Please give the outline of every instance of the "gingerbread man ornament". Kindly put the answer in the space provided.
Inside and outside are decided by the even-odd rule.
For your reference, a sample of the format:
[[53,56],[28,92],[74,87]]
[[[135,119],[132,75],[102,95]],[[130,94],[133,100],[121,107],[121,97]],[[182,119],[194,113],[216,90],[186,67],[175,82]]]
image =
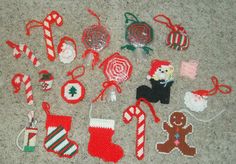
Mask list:
[[182,153],[183,155],[194,156],[196,153],[196,148],[192,147],[189,146],[186,142],[186,135],[191,134],[192,132],[192,125],[188,125],[185,129],[184,127],[186,124],[186,116],[181,112],[173,112],[170,117],[170,124],[169,124],[166,122],[163,123],[163,129],[169,133],[168,139],[167,139],[165,143],[158,143],[156,146],[157,151],[164,153],[170,153],[174,148],[178,148]]

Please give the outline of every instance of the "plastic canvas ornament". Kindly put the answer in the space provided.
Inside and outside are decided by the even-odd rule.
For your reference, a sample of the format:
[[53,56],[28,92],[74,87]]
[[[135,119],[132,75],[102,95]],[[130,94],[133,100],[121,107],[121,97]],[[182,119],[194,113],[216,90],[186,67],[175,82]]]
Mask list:
[[152,86],[151,88],[147,86],[143,85],[138,87],[136,91],[136,99],[143,98],[150,102],[155,103],[159,101],[163,104],[169,104],[170,99],[170,95],[171,87],[174,82],[173,74],[174,70],[174,68],[169,61],[163,61],[155,59],[151,63],[151,67],[148,74],[147,78],[150,82]]
[[26,26],[26,34],[29,35],[30,35],[30,29],[33,28],[38,27],[42,27],[44,32],[44,37],[46,45],[47,56],[50,61],[54,61],[56,57],[54,44],[53,41],[53,37],[51,25],[55,23],[58,26],[62,26],[63,22],[62,16],[56,11],[52,11],[52,12],[48,14],[42,22],[36,20],[32,20],[27,23]]
[[104,88],[99,95],[92,101],[94,102],[98,100],[98,98],[99,98],[103,99],[103,95],[104,95],[106,90],[110,87],[109,92],[108,100],[112,101],[116,101],[116,95],[115,88],[119,94],[120,92],[121,94],[121,90],[119,86],[119,85],[127,80],[131,77],[133,67],[131,63],[126,57],[122,56],[117,52],[107,58],[100,64],[99,68],[103,68],[103,72],[107,79],[107,81],[103,83],[103,86]]
[[[66,36],[61,39],[59,44],[57,48],[58,50],[59,58],[62,63],[66,64],[70,63],[76,58],[77,54],[77,49],[75,40],[67,36]],[[74,45],[73,46],[67,43],[65,42],[70,42]]]
[[199,62],[195,60],[192,60],[188,61],[181,61],[180,70],[180,75],[186,77],[187,77],[192,80],[196,79],[197,71],[198,66]]
[[54,80],[54,78],[51,73],[50,73],[46,70],[41,70],[39,73],[39,74],[41,77],[39,80],[39,82],[43,91],[48,91],[52,89],[52,85]]
[[7,40],[6,43],[7,44],[12,48],[13,48],[13,56],[17,59],[21,57],[22,56],[21,52],[24,52],[29,60],[30,60],[35,67],[36,67],[40,66],[40,62],[39,61],[35,56],[31,50],[30,50],[26,44],[20,44],[18,45],[9,40]]
[[173,49],[178,50],[180,51],[185,50],[189,47],[190,42],[189,40],[189,36],[188,36],[186,31],[182,26],[178,24],[179,25],[173,25],[170,19],[166,16],[162,14],[159,14],[153,18],[153,20],[159,23],[166,25],[166,27],[170,29],[171,31],[168,35],[166,39],[166,42],[167,46]]
[[227,94],[231,93],[232,89],[229,85],[221,84],[219,84],[217,77],[213,76],[211,78],[213,86],[214,86],[212,89],[208,90],[198,90],[190,92],[186,92],[185,94],[184,101],[185,105],[189,108],[189,110],[196,112],[200,112],[204,111],[207,107],[207,97],[215,95],[219,92],[223,94]]
[[33,105],[33,94],[32,89],[31,80],[30,76],[26,75],[22,73],[17,73],[17,75],[16,73],[12,79],[12,86],[13,86],[15,90],[14,89],[14,93],[18,93],[20,91],[21,87],[21,83],[24,83],[25,87],[25,93],[28,106],[29,105]]
[[50,109],[50,105],[46,102],[42,102],[42,108],[45,112],[47,117],[46,118],[45,124],[46,132],[46,136],[44,140],[44,148],[45,148],[47,152],[51,152],[58,155],[61,159],[63,157],[67,158],[71,158],[77,154],[78,152],[79,147],[77,143],[69,138],[68,134],[71,128],[72,121],[72,117],[71,116],[57,115],[51,114]]
[[[65,102],[72,104],[75,104],[81,101],[82,101],[85,96],[85,88],[82,83],[77,80],[75,80],[79,77],[83,76],[85,71],[85,67],[83,65],[75,68],[67,73],[67,76],[71,76],[72,79],[67,81],[61,88],[61,96]],[[81,68],[82,70],[81,74],[74,76],[74,71]]]
[[[35,151],[36,141],[36,140],[38,129],[36,126],[37,121],[34,118],[34,111],[32,111],[28,113],[29,123],[29,125],[27,127],[23,128],[21,132],[18,135],[16,140],[16,144],[18,148],[22,151],[27,152],[33,152]],[[19,144],[19,140],[21,136],[24,132],[24,139],[23,146],[20,146]]]
[[83,53],[82,58],[83,58],[87,60],[87,65],[92,64],[92,67],[94,70],[94,66],[98,63],[99,59],[99,52],[101,51],[109,45],[110,39],[110,35],[106,28],[102,25],[99,17],[93,10],[89,9],[87,9],[88,13],[97,18],[97,24],[92,25],[84,29],[82,37],[82,42],[87,50]]
[[180,150],[183,155],[191,156],[195,156],[197,151],[195,147],[190,147],[187,142],[187,135],[191,134],[193,131],[192,126],[191,124],[186,127],[185,126],[187,123],[187,118],[184,113],[180,112],[173,112],[169,117],[169,123],[165,122],[163,122],[163,129],[168,133],[168,137],[166,141],[163,143],[157,143],[156,148],[157,151],[161,153],[165,153],[165,154],[169,153],[176,148],[176,149]]
[[143,102],[149,107],[154,118],[155,123],[158,123],[160,120],[158,116],[156,115],[154,107],[145,99],[143,98],[139,98],[141,99],[138,99],[135,105],[131,106],[128,107],[123,113],[123,121],[127,124],[131,122],[134,117],[137,119],[136,132],[136,156],[138,160],[142,160],[144,157],[145,138],[146,122],[146,114],[142,109],[140,106],[140,103]]
[[128,25],[126,29],[125,36],[126,41],[130,44],[121,47],[121,49],[125,49],[125,48],[129,50],[134,51],[138,48],[142,48],[144,52],[144,54],[149,54],[150,49],[151,51],[153,50],[146,45],[151,42],[153,39],[153,31],[152,27],[145,22],[141,21],[139,21],[137,17],[131,13],[127,12],[124,15],[126,20],[125,21],[126,25],[127,23]]
[[113,162],[115,163],[119,161],[124,155],[124,153],[122,147],[112,142],[112,138],[115,132],[115,121],[113,120],[108,119],[92,118],[91,113],[92,109],[92,105],[91,104],[90,113],[90,121],[88,130],[90,134],[90,137],[88,145],[88,152],[91,156],[99,158],[106,162]]

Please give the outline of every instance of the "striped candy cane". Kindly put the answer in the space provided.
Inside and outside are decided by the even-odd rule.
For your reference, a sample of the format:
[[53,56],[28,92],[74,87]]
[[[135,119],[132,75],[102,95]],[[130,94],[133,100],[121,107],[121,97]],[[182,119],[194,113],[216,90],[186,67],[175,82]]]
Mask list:
[[12,49],[13,47],[13,54],[16,59],[20,58],[21,56],[20,50],[21,51],[22,51],[27,55],[28,59],[32,62],[35,67],[37,67],[41,64],[40,63],[33,53],[28,47],[26,44],[20,44],[18,45],[9,40],[5,42],[8,44]]
[[57,26],[61,26],[63,24],[63,20],[61,15],[56,11],[52,11],[51,13],[47,15],[45,19],[41,22],[34,20],[31,21],[26,24],[26,34],[29,35],[30,35],[30,29],[35,27],[39,27],[42,26],[44,31],[44,37],[46,45],[47,56],[50,61],[54,61],[56,57],[53,40],[52,33],[51,25],[54,23],[56,23]]
[[21,86],[22,81],[25,85],[25,92],[27,99],[27,103],[28,105],[32,105],[33,103],[33,98],[32,89],[30,76],[22,74],[23,73],[17,73],[17,75],[16,73],[12,79],[12,86],[13,86],[15,90],[14,89],[14,93],[18,93],[20,91],[21,87]]
[[154,119],[154,120],[157,124],[160,120],[156,115],[153,107],[146,99],[142,98],[141,98],[139,99],[138,99],[135,106],[129,106],[123,113],[123,121],[127,124],[131,121],[133,117],[136,117],[137,121],[136,132],[136,156],[138,160],[142,160],[144,158],[144,154],[145,136],[146,118],[146,114],[145,113],[140,107],[140,102],[142,101],[146,103],[149,107],[153,115]]

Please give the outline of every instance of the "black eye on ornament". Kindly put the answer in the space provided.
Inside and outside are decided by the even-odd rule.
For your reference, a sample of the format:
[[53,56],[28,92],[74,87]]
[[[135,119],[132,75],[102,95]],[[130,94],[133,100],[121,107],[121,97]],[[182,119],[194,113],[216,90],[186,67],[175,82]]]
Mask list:
[[158,70],[161,71],[161,69]]
[[167,72],[168,72],[168,70],[164,70]]

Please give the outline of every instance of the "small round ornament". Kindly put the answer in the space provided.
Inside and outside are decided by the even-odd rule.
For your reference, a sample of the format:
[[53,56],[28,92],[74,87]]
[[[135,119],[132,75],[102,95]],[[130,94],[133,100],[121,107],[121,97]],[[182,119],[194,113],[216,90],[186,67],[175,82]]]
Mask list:
[[[71,76],[72,79],[67,81],[61,88],[61,96],[63,99],[65,101],[70,104],[75,104],[81,101],[82,101],[85,96],[85,88],[82,83],[77,80],[75,80],[79,77],[83,76],[85,71],[85,67],[83,65],[75,68],[67,73],[67,76]],[[81,74],[74,76],[74,71],[81,68],[82,70]]]
[[145,46],[153,40],[153,30],[151,26],[145,22],[143,22],[139,21],[137,17],[131,13],[127,12],[124,14],[126,21],[125,19],[125,23],[131,23],[126,27],[125,37],[126,41],[130,44],[121,47],[121,49],[123,49],[125,48],[129,50],[134,51],[137,49],[135,48],[142,48],[145,54],[149,54],[149,51],[153,49],[150,49],[152,48]]
[[[76,58],[77,54],[77,49],[75,40],[67,36],[66,36],[61,39],[59,44],[57,48],[58,50],[59,58],[62,63],[66,64],[70,63]],[[67,43],[66,44],[66,40],[67,42],[71,42],[73,45],[73,46]]]

